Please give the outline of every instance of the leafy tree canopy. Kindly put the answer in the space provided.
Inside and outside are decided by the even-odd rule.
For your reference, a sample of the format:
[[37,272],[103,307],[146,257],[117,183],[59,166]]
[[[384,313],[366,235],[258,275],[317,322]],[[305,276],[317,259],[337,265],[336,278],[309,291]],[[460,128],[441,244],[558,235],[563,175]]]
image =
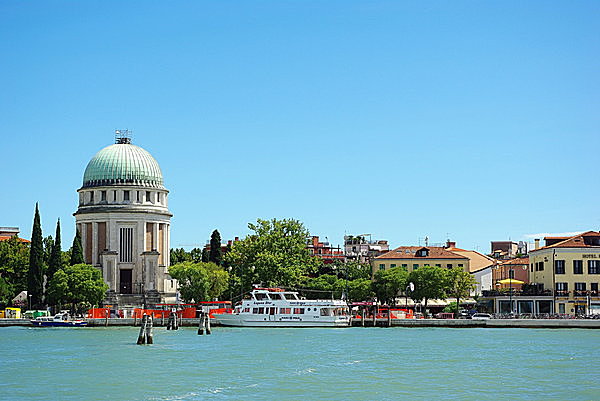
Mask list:
[[6,240],[0,242],[0,305],[8,305],[11,300],[20,292],[27,289],[27,281],[29,261],[29,245],[19,240],[16,235]]
[[222,260],[221,237],[219,231],[215,229],[211,235],[210,244],[209,261],[214,263],[219,266],[223,265],[222,264]]
[[75,305],[84,302],[92,305],[100,303],[104,297],[108,287],[104,282],[100,270],[90,265],[84,264],[78,264],[70,266],[66,266],[56,272],[49,283],[48,295],[51,302],[55,304],[70,304]]
[[170,251],[170,263],[171,265],[175,265],[184,262],[191,262],[193,259],[191,254],[187,252],[182,248],[178,248],[174,249],[172,248]]
[[424,299],[424,307],[426,308],[429,299],[442,299],[446,298],[447,280],[447,269],[435,266],[424,266],[412,271],[409,275],[408,280],[409,282],[413,282],[415,289],[408,295],[416,302]]
[[306,246],[306,240],[309,236],[309,232],[300,221],[292,219],[276,220],[278,219],[266,220],[258,219],[256,223],[249,223],[248,226],[253,233],[242,240],[234,242],[231,251],[225,255],[225,260],[237,270],[237,274],[241,275],[247,289],[251,284],[248,280],[256,280],[266,286],[279,286],[290,287],[297,286],[301,281],[303,277],[315,271],[320,262],[316,257],[311,256]]
[[395,304],[395,299],[406,287],[409,274],[403,267],[395,267],[388,270],[380,270],[375,273],[372,285],[373,290],[380,301],[390,304]]
[[210,262],[206,263],[202,262],[197,263],[189,262],[183,262],[169,267],[169,274],[179,282],[179,290],[182,297],[185,302],[199,302],[212,300],[219,297],[228,287],[229,273],[219,266]]
[[84,264],[83,247],[82,248],[81,234],[77,228],[76,232],[71,249],[70,265]]
[[471,274],[463,270],[463,267],[454,267],[447,271],[447,289],[446,291],[449,296],[456,298],[456,312],[458,317],[460,299],[469,297],[470,293],[475,289],[476,281]]

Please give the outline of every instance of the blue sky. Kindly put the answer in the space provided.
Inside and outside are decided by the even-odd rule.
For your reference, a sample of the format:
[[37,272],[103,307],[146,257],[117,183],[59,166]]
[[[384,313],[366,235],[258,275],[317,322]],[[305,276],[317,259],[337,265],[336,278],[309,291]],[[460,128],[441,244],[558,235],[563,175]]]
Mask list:
[[450,238],[463,247],[488,252],[490,240],[523,240],[534,234],[599,229],[598,203],[600,188],[597,171],[600,129],[600,2],[535,2],[264,1],[162,2],[158,1],[20,2],[0,2],[0,133],[2,140],[0,226],[20,226],[23,237],[30,238],[35,201],[40,201],[44,234],[53,234],[57,217],[63,224],[63,248],[71,244],[78,189],[88,160],[100,149],[114,142],[114,128],[132,128],[135,143],[151,152],[161,166],[170,195],[173,246],[202,246],[216,227],[224,238],[247,235],[247,223],[259,218],[290,217],[302,220],[312,233],[341,245],[344,234],[368,233],[395,246],[418,244],[427,235],[434,244]]

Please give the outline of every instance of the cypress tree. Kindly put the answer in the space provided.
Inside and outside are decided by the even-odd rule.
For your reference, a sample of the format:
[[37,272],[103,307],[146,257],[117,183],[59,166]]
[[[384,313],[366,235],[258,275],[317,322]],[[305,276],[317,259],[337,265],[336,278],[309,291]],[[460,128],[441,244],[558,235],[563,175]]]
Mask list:
[[207,263],[205,262],[209,262],[209,251],[207,247],[204,247],[202,250],[202,257],[201,261]]
[[60,223],[60,219],[58,219],[56,229],[56,233],[48,267],[47,276],[48,283],[57,271],[62,268],[62,251],[61,246]]
[[220,234],[216,228],[211,235],[210,246],[209,261],[214,263],[219,266],[221,266],[222,262],[221,238]]
[[40,217],[38,203],[36,205],[30,246],[30,253],[28,277],[28,295],[31,295],[31,306],[35,308],[42,306],[43,298],[44,270],[44,264],[43,259],[44,257],[43,242]]
[[82,264],[85,263],[84,260],[83,251],[80,232],[76,228],[76,234],[74,238],[72,246],[71,251],[70,265]]

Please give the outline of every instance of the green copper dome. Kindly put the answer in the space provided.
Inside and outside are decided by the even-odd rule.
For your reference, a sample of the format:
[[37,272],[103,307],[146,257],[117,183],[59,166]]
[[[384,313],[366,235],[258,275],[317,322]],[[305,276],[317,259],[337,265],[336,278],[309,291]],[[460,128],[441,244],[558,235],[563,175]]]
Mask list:
[[118,143],[109,146],[101,150],[91,159],[86,168],[83,179],[83,187],[90,187],[110,185],[129,185],[144,186],[158,188],[164,188],[163,183],[163,177],[159,166],[155,159],[145,150],[129,143]]

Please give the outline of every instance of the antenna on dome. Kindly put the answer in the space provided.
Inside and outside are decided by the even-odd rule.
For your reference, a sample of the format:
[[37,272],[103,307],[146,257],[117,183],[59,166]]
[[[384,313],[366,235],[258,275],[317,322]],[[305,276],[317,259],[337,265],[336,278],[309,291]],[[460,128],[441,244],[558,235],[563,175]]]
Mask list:
[[116,129],[115,132],[115,143],[118,144],[131,144],[132,131],[128,129],[124,129],[124,130],[120,129]]

